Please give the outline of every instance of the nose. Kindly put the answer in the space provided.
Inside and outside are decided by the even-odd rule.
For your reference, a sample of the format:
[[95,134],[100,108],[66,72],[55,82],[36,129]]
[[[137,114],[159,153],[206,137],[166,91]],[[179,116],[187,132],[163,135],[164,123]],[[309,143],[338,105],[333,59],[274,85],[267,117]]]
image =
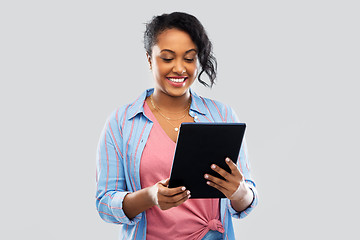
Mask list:
[[177,75],[181,75],[185,73],[186,71],[185,65],[184,65],[182,61],[176,61],[173,67],[173,72],[179,74]]

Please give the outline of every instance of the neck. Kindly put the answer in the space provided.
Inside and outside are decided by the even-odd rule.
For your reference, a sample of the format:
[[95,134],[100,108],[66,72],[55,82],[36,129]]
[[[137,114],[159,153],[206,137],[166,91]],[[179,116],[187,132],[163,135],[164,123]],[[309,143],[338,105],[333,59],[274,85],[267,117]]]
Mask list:
[[187,108],[189,105],[190,100],[191,96],[190,95],[190,91],[188,91],[184,94],[180,96],[171,96],[161,91],[155,89],[153,95],[153,99],[156,105],[156,106],[165,111],[174,112],[180,112]]

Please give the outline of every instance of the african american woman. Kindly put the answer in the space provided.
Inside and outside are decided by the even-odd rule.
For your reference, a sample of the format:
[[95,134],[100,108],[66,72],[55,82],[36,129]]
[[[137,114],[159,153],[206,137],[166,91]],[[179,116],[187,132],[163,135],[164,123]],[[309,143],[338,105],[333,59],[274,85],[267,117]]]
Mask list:
[[[250,174],[245,140],[243,142],[236,165],[230,158],[223,159],[231,170],[231,174],[213,164],[209,168],[209,173],[204,175],[204,181],[224,194],[227,198],[215,199],[191,199],[191,192],[184,187],[168,188],[169,178],[180,125],[184,122],[239,122],[231,107],[220,102],[199,96],[190,88],[196,80],[211,88],[216,78],[216,60],[212,52],[212,45],[202,25],[197,18],[186,13],[176,12],[154,17],[146,26],[144,41],[147,59],[154,78],[154,88],[147,90],[134,101],[115,110],[107,120],[99,141],[97,159],[97,181],[96,206],[100,215],[105,221],[121,225],[120,239],[235,239],[234,231],[231,217],[242,218],[248,215],[257,204],[258,199],[255,184]],[[225,180],[210,175],[212,171],[219,173]],[[210,84],[201,79],[204,73],[209,77]]]

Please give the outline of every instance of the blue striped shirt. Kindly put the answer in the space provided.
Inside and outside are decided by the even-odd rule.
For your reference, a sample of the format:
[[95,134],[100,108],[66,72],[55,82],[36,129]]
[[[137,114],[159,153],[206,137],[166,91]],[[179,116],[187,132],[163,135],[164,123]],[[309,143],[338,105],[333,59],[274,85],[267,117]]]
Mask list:
[[[120,225],[120,239],[146,239],[146,216],[145,212],[139,213],[134,219],[129,219],[125,214],[122,208],[124,198],[127,193],[137,191],[141,189],[140,180],[140,162],[143,150],[151,130],[153,123],[144,113],[143,107],[145,99],[153,93],[154,89],[148,89],[132,103],[119,108],[112,113],[107,120],[98,143],[96,182],[97,182],[96,201],[96,205],[99,215],[104,221]],[[220,218],[225,230],[224,235],[224,239],[235,239],[231,217],[242,218],[248,215],[257,204],[258,198],[255,184],[250,175],[250,166],[247,156],[247,150],[245,141],[243,141],[238,160],[238,166],[245,178],[245,180],[254,194],[254,200],[248,208],[241,212],[236,212],[232,207],[229,199],[225,198],[221,199],[220,204]],[[216,101],[199,96],[190,89],[192,99],[189,114],[193,117],[195,122],[239,122],[233,110],[228,106]]]

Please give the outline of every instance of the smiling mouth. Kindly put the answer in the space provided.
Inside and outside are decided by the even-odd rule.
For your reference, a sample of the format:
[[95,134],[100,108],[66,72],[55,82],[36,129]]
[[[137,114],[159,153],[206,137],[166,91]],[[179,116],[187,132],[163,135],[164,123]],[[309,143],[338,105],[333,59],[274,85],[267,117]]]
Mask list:
[[184,82],[187,78],[188,77],[168,77],[166,78],[172,82],[176,83],[180,83]]

